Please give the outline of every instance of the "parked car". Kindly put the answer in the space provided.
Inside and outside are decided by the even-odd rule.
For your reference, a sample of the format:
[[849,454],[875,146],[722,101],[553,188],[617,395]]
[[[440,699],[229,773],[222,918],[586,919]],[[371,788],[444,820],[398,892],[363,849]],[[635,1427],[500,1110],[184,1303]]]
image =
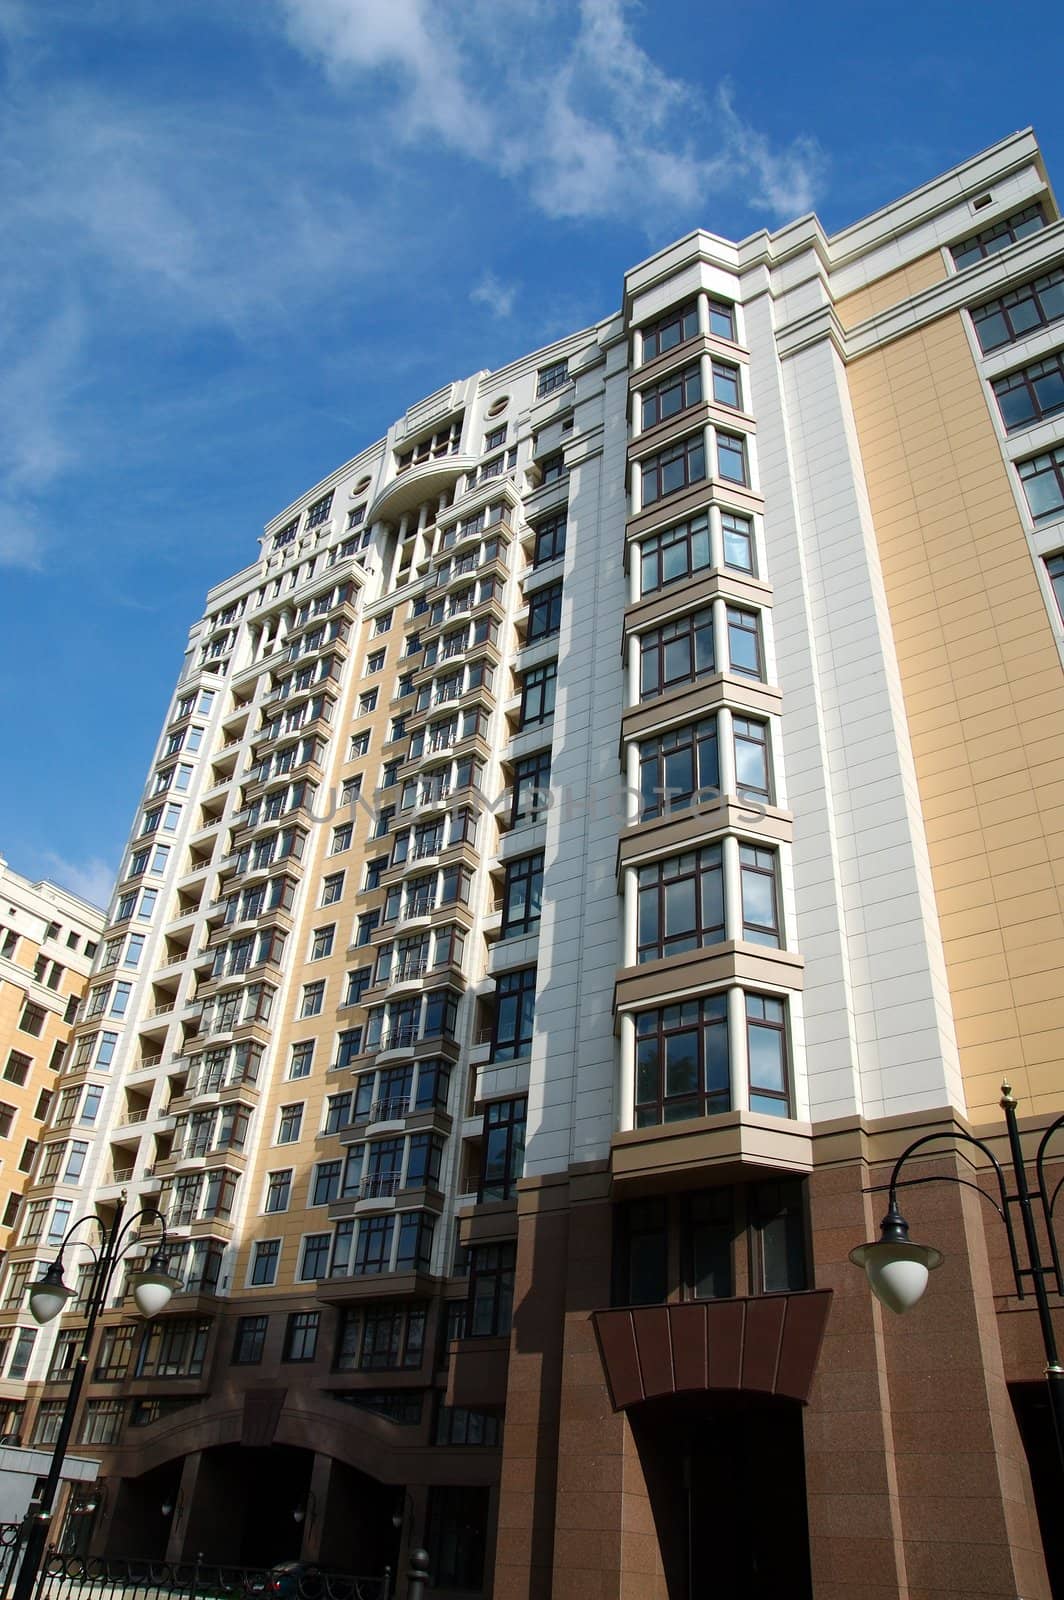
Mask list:
[[263,1574],[256,1575],[248,1585],[247,1594],[262,1596],[264,1600],[321,1600],[324,1590],[324,1575],[319,1567],[311,1563],[295,1560],[276,1564]]

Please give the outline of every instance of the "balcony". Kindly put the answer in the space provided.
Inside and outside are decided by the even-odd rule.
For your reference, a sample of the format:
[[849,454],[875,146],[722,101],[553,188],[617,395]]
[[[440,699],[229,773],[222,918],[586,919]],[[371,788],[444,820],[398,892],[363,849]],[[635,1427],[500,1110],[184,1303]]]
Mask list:
[[477,462],[475,456],[460,454],[449,454],[410,465],[381,491],[367,513],[366,522],[368,526],[379,520],[395,521],[405,512],[414,510],[427,500],[437,500],[440,495],[455,484],[457,480],[476,468]]
[[360,1183],[358,1195],[359,1202],[392,1198],[400,1191],[401,1173],[397,1171],[384,1171],[367,1175]]

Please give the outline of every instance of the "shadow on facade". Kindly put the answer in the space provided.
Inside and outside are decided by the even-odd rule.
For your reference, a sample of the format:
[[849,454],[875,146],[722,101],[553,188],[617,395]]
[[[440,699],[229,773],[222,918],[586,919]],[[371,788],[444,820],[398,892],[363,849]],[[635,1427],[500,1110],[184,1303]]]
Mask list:
[[397,1537],[392,1521],[396,1490],[339,1461],[332,1461],[326,1487],[312,1490],[315,1455],[311,1450],[279,1444],[258,1447],[224,1444],[205,1449],[199,1456],[191,1485],[183,1456],[138,1477],[121,1478],[104,1554],[119,1557],[175,1558],[260,1568],[303,1557],[340,1571],[374,1574],[395,1561]]

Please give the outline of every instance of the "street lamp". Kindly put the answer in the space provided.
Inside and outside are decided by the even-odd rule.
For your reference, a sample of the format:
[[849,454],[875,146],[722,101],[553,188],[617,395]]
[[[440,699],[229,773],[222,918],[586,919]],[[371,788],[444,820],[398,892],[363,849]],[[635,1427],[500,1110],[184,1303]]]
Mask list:
[[94,1224],[99,1234],[99,1250],[86,1243],[94,1263],[89,1289],[87,1317],[47,1476],[27,1518],[25,1547],[11,1600],[31,1600],[46,1545],[53,1505],[85,1380],[94,1332],[119,1261],[136,1242],[132,1229],[143,1218],[160,1224],[162,1241],[151,1257],[147,1271],[133,1275],[131,1281],[138,1310],[148,1319],[162,1311],[182,1282],[166,1272],[166,1226],[164,1216],[154,1207],[141,1208],[123,1224],[127,1194],[123,1190],[109,1229],[94,1214],[81,1218],[68,1231],[60,1243],[57,1258],[28,1290],[30,1314],[40,1326],[55,1319],[75,1293],[63,1280],[63,1255],[74,1234],[86,1223]]
[[[1058,1352],[1047,1285],[1050,1280],[1057,1294],[1064,1295],[1060,1255],[1054,1231],[1054,1206],[1064,1180],[1060,1179],[1050,1194],[1045,1169],[1046,1151],[1053,1134],[1064,1125],[1064,1115],[1056,1118],[1042,1134],[1035,1156],[1036,1188],[1029,1188],[1016,1114],[1017,1104],[1009,1083],[1004,1081],[1000,1103],[1005,1116],[1015,1190],[1010,1195],[1000,1163],[985,1141],[963,1131],[926,1134],[909,1145],[896,1160],[888,1184],[888,1210],[881,1224],[881,1239],[860,1245],[850,1252],[850,1260],[866,1272],[872,1292],[891,1312],[904,1313],[918,1303],[927,1286],[930,1272],[942,1264],[943,1255],[936,1247],[910,1242],[907,1224],[897,1206],[897,1188],[944,1180],[971,1187],[994,1206],[1006,1229],[1016,1296],[1025,1298],[1024,1280],[1029,1278],[1037,1307],[1046,1363],[1045,1370],[1059,1463],[1064,1474],[1064,1372]],[[987,1156],[996,1175],[1000,1204],[972,1181],[947,1174],[899,1181],[901,1170],[918,1149],[942,1139],[953,1139],[976,1146]],[[1011,1213],[1014,1206],[1020,1210],[1028,1265],[1022,1267]],[[1044,1262],[1032,1202],[1039,1204],[1049,1244],[1050,1262]]]

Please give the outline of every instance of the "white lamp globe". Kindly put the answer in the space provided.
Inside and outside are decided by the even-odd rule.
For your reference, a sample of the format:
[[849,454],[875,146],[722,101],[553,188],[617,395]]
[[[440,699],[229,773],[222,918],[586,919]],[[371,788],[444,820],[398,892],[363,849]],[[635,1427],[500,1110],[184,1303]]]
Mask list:
[[162,1258],[157,1255],[152,1258],[148,1271],[136,1275],[132,1281],[133,1296],[138,1309],[146,1319],[150,1319],[164,1310],[174,1293],[183,1287],[182,1281],[164,1270]]
[[917,1304],[925,1292],[930,1271],[942,1265],[943,1255],[937,1248],[912,1243],[908,1237],[908,1227],[893,1203],[882,1223],[880,1240],[861,1245],[850,1253],[850,1260],[865,1271],[872,1292],[881,1303],[896,1314],[904,1314]]
[[42,1326],[53,1320],[62,1310],[74,1293],[63,1281],[61,1262],[56,1261],[49,1266],[41,1279],[29,1286],[28,1292],[30,1313],[35,1321]]

